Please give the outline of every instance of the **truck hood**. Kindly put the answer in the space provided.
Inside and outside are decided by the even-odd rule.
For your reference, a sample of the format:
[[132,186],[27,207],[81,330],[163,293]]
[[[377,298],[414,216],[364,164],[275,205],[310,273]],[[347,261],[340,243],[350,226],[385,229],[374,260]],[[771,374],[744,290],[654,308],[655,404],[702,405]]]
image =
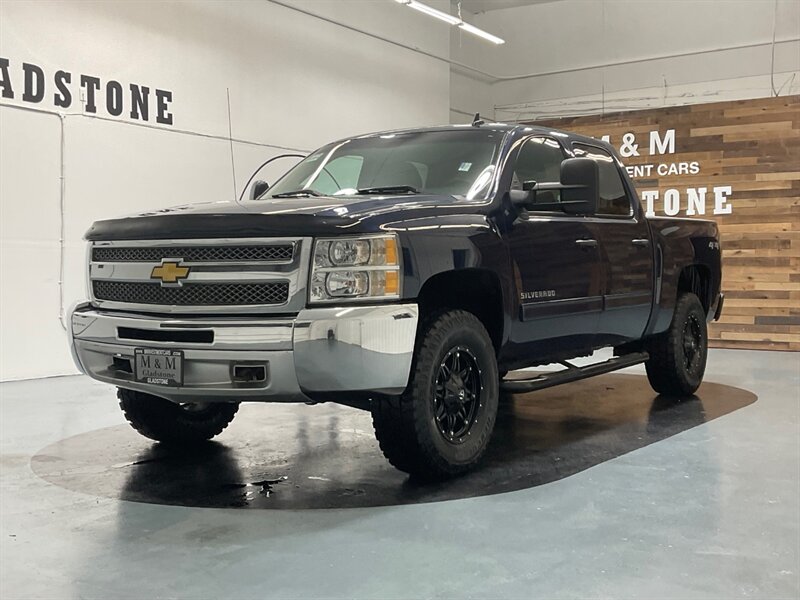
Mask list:
[[377,196],[358,197],[319,197],[258,200],[239,203],[228,201],[185,205],[119,218],[94,222],[84,237],[90,241],[186,239],[334,235],[381,231],[381,226],[388,223],[454,213],[474,213],[478,207],[487,206],[483,202],[469,201],[446,195]]

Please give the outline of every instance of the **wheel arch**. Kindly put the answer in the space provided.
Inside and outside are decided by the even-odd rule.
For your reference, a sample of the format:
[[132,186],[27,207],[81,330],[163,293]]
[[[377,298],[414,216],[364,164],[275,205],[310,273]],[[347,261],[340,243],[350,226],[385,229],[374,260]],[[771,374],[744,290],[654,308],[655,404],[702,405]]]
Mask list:
[[424,323],[431,316],[445,310],[461,309],[474,314],[481,322],[487,330],[497,354],[506,339],[507,329],[505,321],[504,294],[499,275],[488,268],[466,268],[436,273],[426,280],[420,290],[417,299],[420,310],[420,324]]
[[710,311],[713,300],[712,295],[712,281],[711,270],[709,266],[701,263],[693,263],[682,268],[679,274],[677,288],[678,296],[682,293],[689,292],[694,293],[700,301],[707,314]]

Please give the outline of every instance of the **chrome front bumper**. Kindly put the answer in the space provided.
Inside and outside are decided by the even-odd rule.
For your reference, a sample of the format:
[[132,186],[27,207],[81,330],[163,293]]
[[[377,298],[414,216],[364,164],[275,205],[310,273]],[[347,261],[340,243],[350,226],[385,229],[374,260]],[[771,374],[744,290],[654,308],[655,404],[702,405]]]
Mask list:
[[[416,304],[303,309],[295,318],[215,317],[163,317],[99,310],[83,302],[72,309],[69,321],[73,356],[79,369],[95,379],[121,387],[145,392],[179,402],[196,401],[313,401],[316,395],[341,392],[371,392],[398,394],[404,390],[408,381],[418,321],[418,308]],[[122,368],[133,359],[136,347],[181,349],[184,353],[184,381],[181,387],[164,387],[135,381],[133,375]],[[238,381],[233,375],[233,365],[264,365],[266,377],[263,381]]]

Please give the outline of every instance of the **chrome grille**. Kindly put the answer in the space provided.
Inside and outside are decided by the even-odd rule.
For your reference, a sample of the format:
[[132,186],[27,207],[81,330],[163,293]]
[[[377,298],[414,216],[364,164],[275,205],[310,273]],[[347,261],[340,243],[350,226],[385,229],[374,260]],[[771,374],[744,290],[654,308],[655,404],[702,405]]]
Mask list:
[[[309,265],[312,242],[311,238],[252,238],[215,239],[102,241],[94,242],[89,251],[89,276],[92,301],[100,308],[174,314],[198,314],[217,313],[223,315],[254,313],[287,314],[297,313],[305,307]],[[163,279],[167,262],[180,273],[179,285]]]
[[166,258],[174,258],[178,257],[187,262],[251,262],[280,263],[291,262],[294,255],[294,244],[280,244],[278,245],[232,245],[210,246],[170,246],[164,247],[130,246],[94,247],[92,251],[92,260],[96,262],[141,262],[160,261]]
[[114,302],[155,305],[199,306],[279,305],[285,303],[289,296],[289,281],[280,281],[261,283],[189,284],[178,287],[164,287],[157,283],[124,282],[105,280],[96,280],[92,282],[94,298]]

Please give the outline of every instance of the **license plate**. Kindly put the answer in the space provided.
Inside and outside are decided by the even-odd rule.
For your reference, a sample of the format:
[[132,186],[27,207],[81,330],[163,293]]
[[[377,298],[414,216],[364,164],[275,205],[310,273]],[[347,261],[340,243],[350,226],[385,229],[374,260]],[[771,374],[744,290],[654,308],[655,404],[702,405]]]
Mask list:
[[164,349],[136,348],[134,352],[134,375],[137,382],[173,387],[183,386],[183,368],[184,358],[183,351],[178,350]]

